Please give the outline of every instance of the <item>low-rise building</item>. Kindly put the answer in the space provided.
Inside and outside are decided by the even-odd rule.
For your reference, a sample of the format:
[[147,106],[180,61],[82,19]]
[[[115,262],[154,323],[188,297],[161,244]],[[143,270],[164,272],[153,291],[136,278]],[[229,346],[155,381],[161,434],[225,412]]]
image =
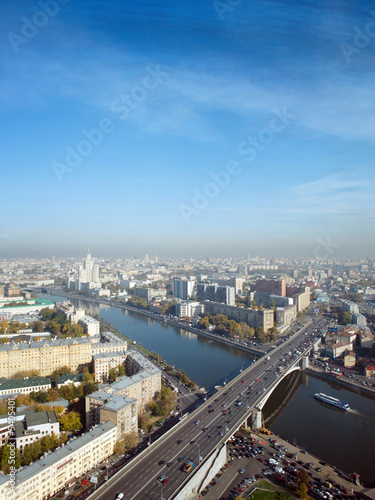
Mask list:
[[1,380],[0,385],[0,396],[7,395],[29,394],[34,391],[36,392],[41,391],[48,391],[51,387],[51,379],[48,377],[36,377],[28,378],[23,379],[5,380]]
[[204,314],[204,305],[199,302],[193,301],[188,301],[190,300],[186,301],[177,302],[176,307],[176,315],[181,318],[182,317],[192,317],[199,316]]
[[85,378],[83,373],[75,374],[74,374],[67,373],[62,375],[55,378],[55,383],[57,388],[59,389],[63,386],[65,385],[69,385],[73,384],[74,386],[78,386],[84,382]]
[[330,357],[331,359],[335,359],[339,357],[345,353],[345,351],[351,351],[353,348],[353,344],[349,342],[341,341],[343,342],[338,342],[330,344],[325,346],[325,350],[326,356]]
[[58,438],[60,431],[60,427],[58,419],[54,411],[44,411],[40,412],[33,410],[24,412],[22,420],[15,422],[15,433],[14,440],[16,447],[21,451],[35,441],[47,435],[55,434]]

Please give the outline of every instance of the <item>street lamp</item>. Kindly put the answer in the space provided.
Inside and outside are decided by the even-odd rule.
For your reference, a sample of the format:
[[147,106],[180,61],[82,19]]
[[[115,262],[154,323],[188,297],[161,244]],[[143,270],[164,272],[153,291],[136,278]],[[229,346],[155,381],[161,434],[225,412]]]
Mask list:
[[198,464],[202,459],[200,452],[200,444],[196,442],[192,443],[198,446]]
[[161,488],[161,500],[165,500],[164,495],[164,490],[163,492],[164,487],[163,483],[161,481],[157,481],[158,485],[159,484]]

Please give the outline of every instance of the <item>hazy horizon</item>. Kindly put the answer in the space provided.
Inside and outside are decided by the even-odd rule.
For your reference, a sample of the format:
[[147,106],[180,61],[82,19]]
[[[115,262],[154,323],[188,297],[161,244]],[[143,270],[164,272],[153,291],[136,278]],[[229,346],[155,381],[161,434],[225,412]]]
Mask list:
[[374,247],[374,200],[375,68],[373,64],[375,13],[371,2],[294,0],[290,2],[255,0],[251,2],[190,2],[141,1],[128,6],[118,0],[89,2],[5,0],[0,25],[3,43],[0,103],[2,122],[2,185],[0,229],[0,257],[84,256],[89,247],[94,256],[145,255],[182,256],[250,255],[312,257],[372,257]]

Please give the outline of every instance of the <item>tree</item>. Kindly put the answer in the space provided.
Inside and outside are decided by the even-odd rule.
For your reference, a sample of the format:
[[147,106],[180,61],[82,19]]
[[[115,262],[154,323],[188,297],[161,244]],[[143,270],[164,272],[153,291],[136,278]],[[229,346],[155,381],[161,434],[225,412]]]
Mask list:
[[24,394],[20,393],[17,397],[16,400],[16,404],[17,406],[22,405],[28,406],[31,402],[30,399],[29,394]]
[[139,428],[143,430],[144,432],[148,432],[150,429],[152,425],[151,418],[151,416],[149,412],[144,412],[146,413],[139,414],[138,417],[138,424]]
[[44,391],[37,391],[39,392],[32,391],[30,394],[30,398],[34,401],[38,403],[47,403],[48,394]]
[[47,330],[56,335],[60,333],[61,329],[61,327],[60,323],[59,323],[54,320],[52,320],[48,322],[46,326]]
[[303,499],[307,499],[308,497],[307,492],[308,494],[308,486],[303,482],[301,482],[298,486],[297,490],[297,494],[299,498]]
[[351,324],[352,320],[352,316],[350,312],[348,311],[340,311],[338,315],[338,320],[341,325],[344,325]]
[[92,393],[97,391],[98,389],[98,383],[90,382],[88,382],[83,384],[83,395],[88,396],[86,395],[92,394]]
[[9,324],[7,320],[1,320],[0,323],[0,334],[4,334],[6,331]]
[[303,469],[299,469],[297,476],[298,481],[299,483],[303,483],[307,485],[309,484],[309,476],[307,472]]
[[133,432],[134,433],[129,433],[124,435],[124,447],[126,451],[128,451],[133,448],[137,446],[138,442],[138,437],[137,433]]
[[59,400],[60,399],[60,395],[58,390],[54,388],[52,388],[48,390],[47,401],[50,402],[54,402]]
[[57,416],[58,415],[59,415],[65,411],[64,407],[60,405],[55,405],[54,408],[53,408]]
[[19,450],[15,448],[15,459],[14,457],[15,463],[13,464],[11,459],[10,461],[10,456],[11,450],[13,455],[13,448],[10,447],[9,444],[5,444],[5,445],[0,447],[0,467],[2,471],[6,474],[9,474],[11,469],[10,468],[11,464],[15,466],[17,469],[21,464],[21,455]]
[[62,429],[64,431],[79,430],[83,427],[79,413],[74,411],[72,411],[60,415],[58,418]]
[[40,311],[40,315],[41,315],[43,320],[46,321],[50,321],[57,313],[58,312],[54,309],[45,308]]
[[44,330],[44,323],[42,321],[38,320],[34,322],[31,325],[33,332],[43,332]]

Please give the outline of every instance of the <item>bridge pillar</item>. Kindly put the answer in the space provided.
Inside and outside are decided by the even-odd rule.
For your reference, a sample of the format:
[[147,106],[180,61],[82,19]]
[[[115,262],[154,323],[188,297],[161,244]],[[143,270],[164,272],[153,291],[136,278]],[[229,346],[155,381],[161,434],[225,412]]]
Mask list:
[[254,411],[252,414],[252,428],[253,430],[257,430],[263,427],[262,420],[262,414],[261,410],[254,410]]
[[245,420],[245,421],[242,426],[245,430],[245,431],[249,431],[248,432],[252,430],[251,424],[249,424],[249,420],[253,419],[252,418],[252,416]]
[[303,356],[303,358],[301,360],[301,369],[304,370],[307,368],[309,368],[309,357],[307,356]]

